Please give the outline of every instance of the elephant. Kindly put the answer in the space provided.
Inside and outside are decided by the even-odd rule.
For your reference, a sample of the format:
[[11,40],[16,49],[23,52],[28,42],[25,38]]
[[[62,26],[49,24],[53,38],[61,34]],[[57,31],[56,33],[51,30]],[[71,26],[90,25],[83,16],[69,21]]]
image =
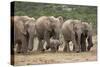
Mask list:
[[53,37],[55,39],[59,39],[59,35],[61,30],[61,26],[63,22],[63,18],[60,16],[57,18],[56,18],[53,16],[41,16],[41,17],[37,19],[36,24],[36,28],[37,36],[39,41],[38,48],[38,49],[36,50],[41,51],[44,49],[43,46],[42,40],[46,41],[47,43],[47,47],[51,46],[50,45],[50,38]]
[[62,45],[62,42],[59,42],[61,41],[56,39],[50,38],[50,46],[48,46],[50,47],[46,46],[46,50],[49,49],[51,49],[51,52],[57,52],[59,48],[60,45]]
[[15,39],[14,40],[14,44],[12,41],[11,46],[12,46],[11,49],[13,52],[14,46],[15,45],[17,44],[17,51],[16,49],[17,53],[25,53],[29,50],[32,50],[33,46],[32,45],[32,41],[35,35],[35,19],[33,18],[31,18],[27,16],[12,16],[11,19],[11,34],[14,35],[10,38],[12,38],[11,40],[13,41],[12,39]]
[[[80,38],[81,46],[82,47],[80,47],[82,52],[86,51],[90,51],[91,47],[93,47],[92,36],[92,25],[87,23],[88,22],[83,22],[81,23],[83,26],[82,31],[83,31],[81,35],[81,40]],[[86,46],[86,39],[88,43],[88,46]]]
[[89,51],[92,46],[93,46],[92,39],[91,29],[92,31],[91,27],[92,26],[87,23],[84,23],[80,20],[76,20],[70,19],[66,21],[65,21],[62,26],[62,31],[65,42],[65,46],[63,51],[68,52],[70,52],[69,43],[71,41],[72,41],[74,48],[73,46],[73,51],[78,52],[85,51],[86,47],[86,37],[88,41],[88,46],[87,48]]
[[[74,27],[76,34],[76,41],[79,43],[77,44],[81,44],[79,46],[80,48],[81,53],[82,52],[86,51],[90,51],[91,47],[93,47],[92,36],[92,25],[86,22],[82,22],[77,24],[74,26]],[[87,46],[86,41],[87,39],[88,44]],[[74,46],[74,48],[75,48],[75,47]]]
[[65,45],[63,51],[66,52],[70,52],[69,43],[71,40],[72,42],[75,47],[75,51],[78,52],[79,50],[79,49],[78,45],[76,41],[76,37],[74,29],[74,25],[80,23],[82,21],[78,20],[68,19],[70,20],[65,21],[63,24],[61,29],[62,33],[65,43]]

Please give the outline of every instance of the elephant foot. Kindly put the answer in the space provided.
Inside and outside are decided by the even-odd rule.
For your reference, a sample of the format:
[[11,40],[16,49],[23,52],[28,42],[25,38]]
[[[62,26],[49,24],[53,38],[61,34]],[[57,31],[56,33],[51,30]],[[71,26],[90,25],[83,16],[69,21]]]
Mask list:
[[21,50],[18,50],[17,48],[16,53],[21,53]]
[[28,51],[28,53],[32,52],[33,49],[28,49],[27,53]]
[[82,48],[81,47],[81,52],[85,52],[86,51],[86,47]]
[[80,53],[82,51],[79,49],[75,49],[74,52],[76,53]]
[[82,52],[86,52],[86,49],[82,50],[80,51]]
[[87,49],[89,52],[92,46],[93,48],[93,45],[89,46],[88,45]]
[[21,50],[22,55],[23,54],[26,54],[28,52],[25,48],[25,50]]
[[80,49],[75,51],[76,53],[80,53],[82,51]]
[[92,47],[87,47],[87,50],[90,51],[90,48]]
[[39,49],[36,51],[41,52],[45,52],[46,49]]
[[51,47],[47,45],[46,47],[46,51],[47,50]]
[[81,51],[76,51],[76,53],[79,53]]
[[70,51],[70,50],[66,48],[65,47],[63,51],[69,53]]
[[53,48],[51,48],[51,52],[55,53],[56,51],[57,53],[57,50]]
[[22,52],[18,51],[16,52],[19,54]]
[[70,53],[70,51],[62,50],[65,52]]
[[58,51],[51,51],[52,53],[56,53]]
[[37,51],[45,51],[45,49],[41,47],[42,48],[38,47]]
[[44,49],[40,50],[43,52],[46,50]]
[[28,49],[28,51],[32,51],[34,49]]

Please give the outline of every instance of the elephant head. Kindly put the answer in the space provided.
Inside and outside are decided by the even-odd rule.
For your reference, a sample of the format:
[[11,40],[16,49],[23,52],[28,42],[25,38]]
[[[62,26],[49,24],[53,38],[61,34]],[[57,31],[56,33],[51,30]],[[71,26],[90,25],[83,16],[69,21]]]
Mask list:
[[49,18],[49,19],[51,23],[50,23],[52,31],[53,34],[54,32],[54,37],[53,35],[54,39],[59,39],[59,36],[61,31],[61,27],[63,23],[63,18],[60,16],[56,18],[52,16],[50,17]]

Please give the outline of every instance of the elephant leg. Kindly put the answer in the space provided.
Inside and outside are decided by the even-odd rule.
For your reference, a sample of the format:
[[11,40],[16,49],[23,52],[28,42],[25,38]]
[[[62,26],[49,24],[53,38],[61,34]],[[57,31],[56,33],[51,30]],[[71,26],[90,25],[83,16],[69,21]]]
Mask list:
[[75,51],[75,45],[73,45],[73,51]]
[[28,48],[28,41],[27,37],[23,35],[22,38],[22,44],[21,49],[22,47],[21,51],[22,53],[26,53]]
[[77,52],[78,54],[80,51],[80,46],[76,43],[78,43],[77,36],[78,35],[73,34],[71,35],[72,39],[73,47],[73,51]]
[[50,47],[52,52],[57,52],[59,48],[59,46],[54,44],[54,45]]
[[45,41],[47,42],[46,49],[48,50],[50,47],[50,40],[48,39]]
[[65,46],[63,51],[66,52],[70,52],[69,43],[70,42],[65,41]]
[[47,43],[46,47],[47,51],[50,47],[50,37],[48,32],[46,30],[44,38]]
[[56,53],[59,49],[59,46],[56,46],[55,49]]
[[93,47],[92,37],[90,35],[87,40],[88,41],[88,45],[87,50],[90,51],[91,47]]
[[29,37],[28,49],[30,51],[32,51],[34,42],[33,39],[34,41],[34,37]]
[[56,50],[58,51],[59,50],[59,46],[58,45]]
[[39,39],[38,50],[38,51],[42,51],[43,50],[43,46],[42,41],[43,40]]
[[82,37],[81,40],[81,50],[82,52],[86,51],[86,37]]
[[86,51],[86,42],[82,42],[81,46],[81,50],[82,52]]
[[51,52],[56,52],[57,51],[55,47],[51,47]]
[[51,47],[49,45],[46,45],[46,50],[47,50]]
[[19,41],[15,44],[17,44],[17,48],[16,51],[17,53],[21,53],[21,49],[22,43],[23,42]]

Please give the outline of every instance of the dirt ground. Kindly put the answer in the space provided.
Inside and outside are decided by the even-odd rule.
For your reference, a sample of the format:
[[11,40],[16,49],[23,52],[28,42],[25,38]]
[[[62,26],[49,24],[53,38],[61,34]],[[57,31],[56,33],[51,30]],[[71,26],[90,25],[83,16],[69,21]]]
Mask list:
[[15,54],[14,56],[14,60],[15,64],[13,64],[17,66],[22,65],[32,65],[36,64],[34,65],[39,64],[47,64],[62,63],[66,63],[79,62],[92,61],[96,61],[97,59],[97,37],[95,36],[94,35],[93,40],[94,45],[91,50],[92,51],[87,52],[75,53],[73,52],[67,53],[60,51],[55,53],[47,52],[49,51],[42,53],[34,51],[29,53],[25,55],[19,54]]

